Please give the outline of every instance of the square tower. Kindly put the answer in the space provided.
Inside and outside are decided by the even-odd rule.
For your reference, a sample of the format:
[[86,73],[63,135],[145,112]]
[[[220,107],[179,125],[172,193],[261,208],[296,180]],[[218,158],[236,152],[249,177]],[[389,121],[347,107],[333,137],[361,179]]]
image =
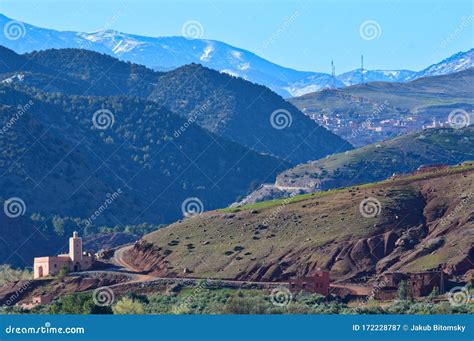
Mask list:
[[82,249],[82,238],[80,237],[79,236],[77,231],[73,232],[73,236],[69,238],[69,255],[73,263],[74,262],[81,262],[83,254]]

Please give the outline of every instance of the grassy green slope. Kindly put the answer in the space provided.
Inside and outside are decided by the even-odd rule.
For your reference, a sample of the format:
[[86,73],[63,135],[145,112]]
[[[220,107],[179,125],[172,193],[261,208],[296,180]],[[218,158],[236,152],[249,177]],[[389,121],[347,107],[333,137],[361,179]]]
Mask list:
[[458,129],[452,129],[446,128],[425,130],[421,132],[402,136],[380,143],[374,144],[351,151],[330,156],[323,159],[297,166],[280,174],[277,179],[278,184],[284,186],[304,186],[315,181],[320,181],[323,189],[342,187],[357,184],[383,180],[398,172],[402,173],[411,172],[417,169],[420,165],[441,163],[454,164],[468,160],[474,159],[474,126]]
[[338,90],[315,92],[289,100],[299,108],[305,107],[309,109],[326,109],[330,110],[343,109],[352,109],[357,105],[362,110],[355,110],[361,114],[372,114],[374,110],[368,110],[364,101],[357,103],[358,97],[379,103],[383,103],[387,101],[392,110],[405,110],[418,111],[427,107],[460,103],[474,104],[473,92],[474,76],[474,67],[467,70],[452,74],[447,75],[423,78],[407,83],[374,82],[352,86]]
[[[292,276],[306,274],[319,267],[329,269],[334,279],[366,279],[386,271],[403,270],[417,271],[435,267],[442,263],[454,268],[453,273],[460,274],[465,272],[466,259],[472,256],[472,239],[466,238],[466,233],[472,230],[472,212],[462,202],[467,190],[474,186],[474,169],[472,165],[452,168],[444,172],[414,175],[379,183],[296,197],[290,200],[273,201],[239,208],[211,212],[181,221],[148,235],[133,250],[133,259],[137,266],[164,276],[181,276],[262,280],[283,280]],[[360,203],[366,198],[375,198],[379,203],[379,214],[372,217],[363,216],[359,208]]]

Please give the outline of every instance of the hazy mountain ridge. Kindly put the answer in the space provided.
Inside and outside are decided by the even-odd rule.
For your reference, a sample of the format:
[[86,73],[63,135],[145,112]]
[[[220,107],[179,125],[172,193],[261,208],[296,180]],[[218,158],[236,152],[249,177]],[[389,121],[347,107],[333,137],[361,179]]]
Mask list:
[[[259,152],[277,156],[294,164],[306,159],[315,159],[339,151],[352,149],[351,145],[310,120],[295,107],[265,87],[240,80],[201,66],[194,64],[176,69],[163,75],[149,98],[168,105],[174,111],[189,119],[195,118],[196,122],[210,131],[242,144]],[[216,108],[214,113],[209,114],[201,108]],[[277,121],[280,117],[283,121],[282,125]]]
[[354,85],[362,83],[362,81],[365,83],[380,81],[387,82],[402,82],[407,81],[414,78],[417,73],[413,71],[407,70],[367,70],[355,69],[357,70],[350,71],[337,76],[338,80],[342,82],[346,86]]
[[419,72],[417,72],[415,76],[409,79],[420,78],[430,76],[438,76],[447,74],[454,73],[468,69],[474,67],[474,49],[471,49],[465,52],[460,52],[453,55],[447,58],[436,64],[434,64]]
[[[331,75],[319,72],[300,71],[280,66],[262,58],[251,52],[219,41],[202,39],[188,39],[184,37],[147,37],[124,33],[108,29],[88,33],[67,31],[63,32],[38,27],[23,23],[24,38],[14,40],[10,40],[0,35],[0,44],[8,47],[20,53],[53,48],[81,48],[111,55],[121,59],[144,65],[157,70],[168,70],[192,63],[199,63],[207,67],[252,81],[266,86],[284,97],[293,97],[328,88],[361,83],[360,68],[337,76],[336,80],[332,79]],[[473,66],[472,49],[464,53],[461,52],[437,64],[418,72],[406,70],[364,70],[364,82],[379,81],[395,81],[400,82],[411,80],[429,75],[436,75],[459,71]],[[13,20],[0,14],[0,27]]]
[[[186,66],[167,72],[156,72],[142,66],[117,60],[109,56],[91,51],[74,49],[54,49],[17,56],[22,60],[25,58],[32,63],[19,68],[15,73],[10,72],[3,76],[4,80],[11,80],[11,75],[21,74],[23,79],[10,81],[19,86],[35,87],[50,92],[60,92],[72,95],[106,96],[117,95],[135,96],[154,101],[169,108],[177,114],[200,125],[206,129],[225,138],[239,143],[258,152],[270,154],[294,164],[319,158],[335,152],[352,149],[350,144],[315,123],[295,107],[267,88],[196,64]],[[0,47],[0,58],[4,53],[11,57],[11,51]],[[286,121],[279,127],[277,121],[279,116]],[[35,73],[30,75],[22,70],[29,70]]]
[[409,173],[415,171],[419,166],[433,164],[449,164],[453,165],[466,161],[474,159],[474,126],[458,129],[449,128],[429,129],[416,133],[407,135],[344,153],[333,155],[323,159],[298,166],[284,172],[277,177],[277,183],[282,186],[299,186],[303,187],[310,182],[319,182],[322,189],[330,189],[383,180],[388,178],[395,173]]
[[350,151],[329,156],[325,158],[296,166],[278,175],[275,184],[268,184],[261,187],[247,196],[244,200],[232,206],[236,207],[240,205],[287,197],[297,194],[308,193],[323,190],[328,190],[389,179],[394,174],[401,174],[415,172],[421,165],[438,164],[446,164],[453,165],[470,160],[474,160],[474,126],[459,129],[447,128],[429,129],[419,132],[406,135],[360,148]]
[[474,67],[458,72],[445,75],[426,77],[403,83],[391,82],[377,82],[355,85],[340,89],[326,90],[291,99],[290,102],[321,125],[347,140],[357,147],[393,138],[400,135],[418,131],[427,127],[449,126],[450,113],[462,113],[467,117],[474,109]]

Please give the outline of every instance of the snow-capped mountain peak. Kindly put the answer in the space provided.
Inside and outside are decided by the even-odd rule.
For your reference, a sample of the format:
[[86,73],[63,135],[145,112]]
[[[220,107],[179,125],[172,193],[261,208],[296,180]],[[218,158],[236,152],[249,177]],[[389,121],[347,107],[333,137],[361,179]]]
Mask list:
[[209,61],[212,56],[212,52],[214,51],[214,47],[211,42],[209,45],[207,45],[202,55],[201,54],[200,60],[205,62]]
[[112,55],[123,60],[141,64],[159,70],[167,70],[191,63],[198,63],[210,68],[266,86],[284,97],[297,96],[327,88],[344,86],[374,81],[402,82],[426,76],[457,72],[473,66],[472,58],[473,50],[456,54],[420,72],[405,70],[363,70],[363,77],[360,69],[344,73],[334,79],[330,74],[294,70],[273,63],[249,51],[229,45],[220,41],[200,39],[189,39],[180,36],[168,37],[147,37],[120,32],[109,29],[86,33],[82,32],[59,31],[37,27],[26,23],[21,23],[0,14],[0,30],[13,22],[16,26],[14,33],[19,34],[10,40],[5,34],[0,35],[0,43],[18,53],[22,53],[51,48],[81,48]]
[[346,86],[359,84],[363,81],[364,83],[369,82],[379,81],[394,82],[403,82],[413,76],[416,72],[408,70],[368,70],[364,69],[362,73],[360,68],[352,71],[344,73],[336,77]]
[[145,44],[145,43],[131,37],[131,36],[112,30],[103,30],[89,33],[78,33],[78,36],[83,38],[92,43],[102,44],[111,50],[114,54],[119,55],[126,53],[131,51],[137,47]]
[[461,71],[469,68],[474,66],[474,49],[471,49],[465,52],[460,52],[453,55],[447,58],[436,64],[434,64],[423,70],[417,73],[414,78],[418,78],[430,76],[434,76],[448,74]]

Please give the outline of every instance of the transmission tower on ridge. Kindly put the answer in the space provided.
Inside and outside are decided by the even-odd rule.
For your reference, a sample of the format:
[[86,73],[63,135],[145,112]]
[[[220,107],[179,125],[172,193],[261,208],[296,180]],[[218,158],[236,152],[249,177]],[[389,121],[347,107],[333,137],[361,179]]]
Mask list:
[[364,72],[363,59],[363,55],[361,55],[361,69],[360,67],[361,75],[361,84],[364,84]]
[[332,89],[335,89],[336,87],[335,69],[335,67],[333,61],[334,60],[331,60],[332,78]]

